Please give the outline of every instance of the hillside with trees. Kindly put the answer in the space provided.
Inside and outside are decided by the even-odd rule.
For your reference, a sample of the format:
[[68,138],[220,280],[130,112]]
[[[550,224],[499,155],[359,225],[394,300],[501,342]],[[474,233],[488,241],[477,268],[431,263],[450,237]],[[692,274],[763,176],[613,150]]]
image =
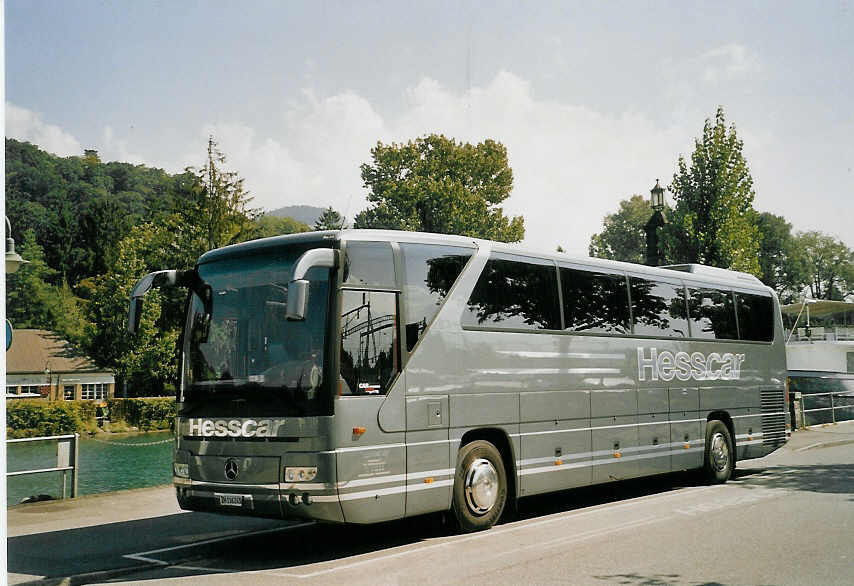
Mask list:
[[148,166],[116,162],[102,163],[96,151],[88,150],[82,156],[60,157],[45,152],[32,144],[6,138],[6,214],[10,218],[17,250],[29,263],[7,277],[7,315],[15,328],[40,328],[55,331],[90,355],[99,365],[114,368],[120,381],[129,383],[130,393],[153,394],[168,391],[176,372],[176,343],[182,320],[183,296],[155,293],[146,307],[140,335],[130,338],[124,326],[130,289],[137,279],[148,272],[165,268],[190,268],[198,257],[208,249],[255,238],[307,231],[312,228],[292,218],[265,216],[251,206],[251,198],[238,174],[226,170],[226,159],[211,137],[206,153],[200,153],[201,166],[174,175]]

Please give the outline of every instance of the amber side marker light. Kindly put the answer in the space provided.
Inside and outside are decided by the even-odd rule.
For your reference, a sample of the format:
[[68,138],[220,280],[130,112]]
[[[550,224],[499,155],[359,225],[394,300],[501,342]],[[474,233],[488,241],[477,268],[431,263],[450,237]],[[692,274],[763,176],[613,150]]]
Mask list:
[[354,436],[359,436],[363,435],[366,431],[366,427],[356,426],[358,427],[353,427],[352,432]]

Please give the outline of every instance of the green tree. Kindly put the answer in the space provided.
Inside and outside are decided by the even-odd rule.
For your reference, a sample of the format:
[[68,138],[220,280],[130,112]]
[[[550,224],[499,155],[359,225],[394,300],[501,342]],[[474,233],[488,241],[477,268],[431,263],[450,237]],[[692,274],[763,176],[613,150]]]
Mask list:
[[854,253],[841,240],[817,231],[798,232],[794,239],[794,261],[798,266],[799,285],[814,299],[845,300],[854,297]]
[[742,154],[743,142],[738,139],[734,123],[727,130],[723,107],[718,107],[713,124],[708,118],[704,126],[702,138],[695,140],[695,149],[691,156],[690,167],[681,155],[678,160],[678,169],[669,188],[674,195],[675,205],[668,224],[663,231],[666,255],[671,262],[701,263],[760,275],[760,268],[758,259],[760,238],[753,202],[754,198],[753,181],[746,161]]
[[83,311],[83,300],[76,297],[66,281],[62,281],[60,285],[52,285],[48,282],[58,273],[46,264],[43,248],[35,241],[35,232],[30,229],[25,232],[18,251],[28,263],[22,265],[17,273],[8,276],[7,285],[7,316],[16,328],[34,328],[54,331],[73,344],[79,344],[83,341],[86,323]]
[[635,194],[630,199],[621,201],[617,212],[605,216],[603,232],[593,235],[588,249],[590,256],[615,260],[644,264],[646,252],[646,238],[644,227],[649,220],[653,213],[650,202],[642,196]]
[[207,250],[212,249],[242,241],[252,237],[254,226],[253,220],[259,215],[258,211],[248,207],[251,200],[244,188],[243,181],[236,172],[224,170],[226,158],[211,135],[208,141],[207,158],[204,166],[198,169],[187,169],[196,176],[190,191],[196,196],[197,204],[192,210],[191,219],[204,227],[207,235]]
[[264,215],[257,218],[255,222],[254,238],[261,238],[312,231],[308,225],[293,218],[287,217],[280,217],[268,215]]
[[344,228],[347,220],[331,207],[326,208],[316,221],[313,228],[315,231],[326,230],[340,230]]
[[463,235],[515,243],[524,238],[524,220],[521,216],[507,218],[499,205],[509,197],[513,183],[512,171],[508,163],[506,148],[501,143],[488,139],[479,144],[459,143],[442,135],[432,134],[404,144],[383,145],[380,141],[371,151],[372,163],[361,165],[361,176],[369,194],[370,207],[357,215],[354,224],[356,228],[376,228],[420,231]]
[[15,328],[24,328],[53,329],[53,319],[52,288],[49,283],[56,275],[56,271],[47,265],[43,248],[37,243],[34,229],[29,229],[24,232],[22,240],[18,241],[16,250],[28,263],[22,265],[16,273],[7,275],[6,290],[6,309],[7,317]]
[[[147,389],[142,394],[161,394],[167,382],[175,379],[176,372],[175,353],[180,324],[179,311],[164,312],[164,304],[168,299],[164,292],[154,290],[146,296],[140,327],[136,335],[131,335],[127,330],[128,306],[130,293],[137,280],[155,268],[185,268],[192,263],[191,254],[181,251],[181,244],[186,244],[186,235],[182,233],[180,217],[173,217],[171,221],[138,225],[119,243],[116,261],[107,273],[96,278],[87,309],[90,326],[87,332],[87,353],[97,359],[100,364],[113,368],[120,383],[129,383],[133,389]],[[196,241],[204,240],[204,236],[199,228]],[[171,313],[173,317],[170,321],[164,313]],[[173,242],[179,254],[174,254]]]
[[760,249],[758,259],[761,271],[760,278],[764,283],[775,290],[783,303],[789,303],[799,299],[801,291],[807,279],[804,269],[803,258],[798,254],[795,238],[792,233],[792,225],[782,217],[766,212],[758,213],[757,223],[761,236]]

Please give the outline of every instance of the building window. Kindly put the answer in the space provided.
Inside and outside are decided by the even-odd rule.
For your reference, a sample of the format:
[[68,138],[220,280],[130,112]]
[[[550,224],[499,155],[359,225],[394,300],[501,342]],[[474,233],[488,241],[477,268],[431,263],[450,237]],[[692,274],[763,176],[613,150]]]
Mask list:
[[82,389],[81,398],[84,400],[103,400],[107,398],[107,383],[96,383],[92,384],[83,384]]
[[74,400],[74,396],[75,386],[73,385],[64,385],[63,390],[63,394],[64,400]]

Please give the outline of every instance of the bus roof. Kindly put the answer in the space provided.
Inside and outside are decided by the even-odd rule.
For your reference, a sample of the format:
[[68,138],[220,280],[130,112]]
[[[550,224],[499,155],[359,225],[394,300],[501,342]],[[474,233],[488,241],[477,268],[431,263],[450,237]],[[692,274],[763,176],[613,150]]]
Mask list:
[[457,235],[391,230],[346,229],[340,230],[307,232],[266,238],[241,243],[210,251],[201,256],[198,262],[200,264],[244,254],[252,254],[289,245],[309,245],[314,242],[327,246],[336,241],[391,241],[464,246],[486,248],[499,252],[551,259],[561,262],[583,265],[606,270],[631,272],[671,279],[675,278],[704,283],[770,291],[757,277],[746,273],[696,264],[673,265],[660,267],[654,267],[619,261],[583,256],[576,256],[560,252],[539,250],[516,243],[504,243]]

